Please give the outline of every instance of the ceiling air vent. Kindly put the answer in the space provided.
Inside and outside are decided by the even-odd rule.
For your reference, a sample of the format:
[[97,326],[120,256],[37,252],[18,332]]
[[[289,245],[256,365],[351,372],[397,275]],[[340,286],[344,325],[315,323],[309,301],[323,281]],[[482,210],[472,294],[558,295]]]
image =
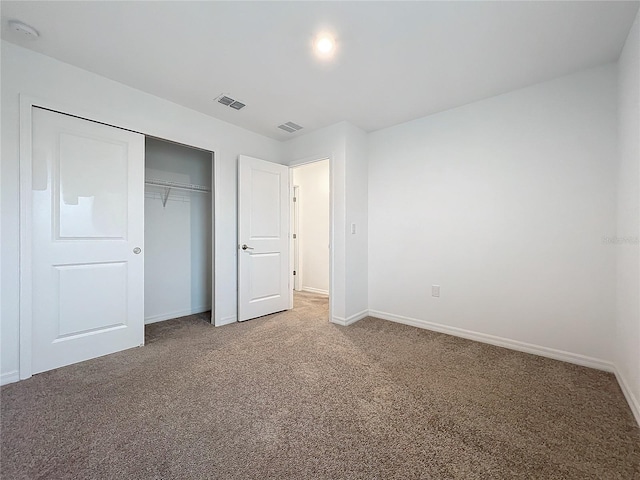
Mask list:
[[234,102],[234,100],[227,96],[223,95],[218,98],[218,102],[226,106],[228,106]]
[[287,122],[285,123],[280,125],[277,127],[289,133],[293,133],[297,131],[302,129],[303,127],[295,123],[291,122]]
[[216,98],[216,99],[219,103],[223,105],[228,106],[236,110],[240,110],[247,105],[227,95],[223,94]]

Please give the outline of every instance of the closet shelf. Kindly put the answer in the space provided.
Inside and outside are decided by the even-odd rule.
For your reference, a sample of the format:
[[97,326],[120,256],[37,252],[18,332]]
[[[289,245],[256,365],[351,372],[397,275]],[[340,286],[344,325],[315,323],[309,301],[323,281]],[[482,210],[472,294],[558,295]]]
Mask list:
[[145,185],[161,187],[164,188],[164,194],[162,197],[162,203],[165,208],[171,189],[185,190],[190,191],[204,193],[211,193],[211,188],[205,186],[199,185],[153,179],[148,179],[145,181]]
[[160,180],[152,179],[147,179],[145,182],[146,185],[154,186],[158,186],[168,188],[172,188],[207,193],[211,193],[211,188],[204,186],[200,185],[183,183],[177,182]]

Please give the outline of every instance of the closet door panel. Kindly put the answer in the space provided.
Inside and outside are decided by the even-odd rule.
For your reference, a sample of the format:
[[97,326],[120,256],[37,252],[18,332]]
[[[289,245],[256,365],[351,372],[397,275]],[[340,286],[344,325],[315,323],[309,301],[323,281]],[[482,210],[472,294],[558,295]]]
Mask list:
[[143,306],[143,240],[144,136],[123,130],[51,111],[33,108],[33,152],[32,205],[32,371],[37,373],[144,344]]

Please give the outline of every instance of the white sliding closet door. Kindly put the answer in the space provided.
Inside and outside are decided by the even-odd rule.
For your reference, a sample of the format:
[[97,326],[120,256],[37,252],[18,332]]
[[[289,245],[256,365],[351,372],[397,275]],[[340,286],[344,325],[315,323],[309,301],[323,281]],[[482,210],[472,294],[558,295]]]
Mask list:
[[143,300],[143,266],[144,136],[116,128],[62,114],[36,108],[33,112],[32,219],[32,372],[36,373],[144,344]]

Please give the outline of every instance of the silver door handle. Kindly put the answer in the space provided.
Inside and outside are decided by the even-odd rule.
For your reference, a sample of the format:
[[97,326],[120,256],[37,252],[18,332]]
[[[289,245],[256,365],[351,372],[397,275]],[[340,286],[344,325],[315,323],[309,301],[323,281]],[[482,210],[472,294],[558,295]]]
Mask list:
[[243,249],[241,250],[248,250],[246,249],[252,250],[253,248],[254,247],[250,247],[245,244],[243,244],[241,248]]
[[133,249],[133,253],[135,254],[139,254],[141,253],[141,249],[140,247],[136,247]]

